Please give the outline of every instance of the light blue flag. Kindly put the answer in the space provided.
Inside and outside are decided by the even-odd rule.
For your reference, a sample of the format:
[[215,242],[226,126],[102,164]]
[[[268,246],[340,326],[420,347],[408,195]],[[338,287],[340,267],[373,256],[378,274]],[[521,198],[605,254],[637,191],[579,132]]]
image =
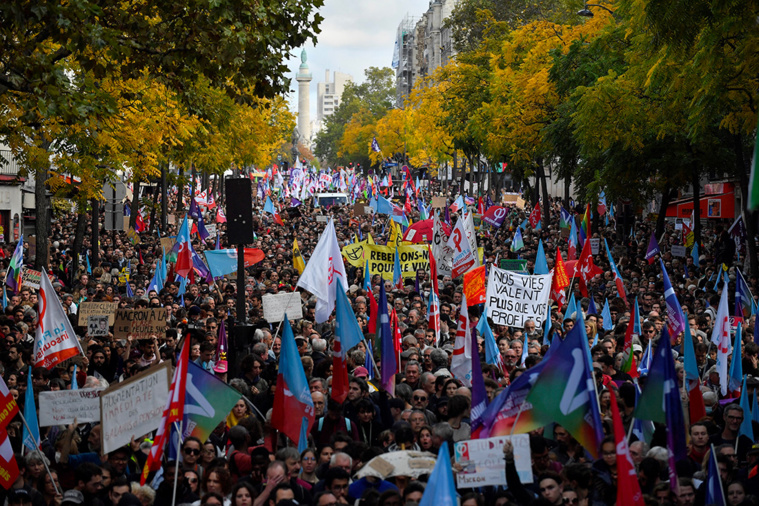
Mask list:
[[529,223],[529,221],[530,220],[526,219],[521,223],[520,224],[518,228],[527,230],[526,229]]
[[748,415],[752,413],[749,403],[749,397],[746,382],[746,377],[744,377],[741,389],[741,394],[739,404],[743,410],[744,414],[743,420],[739,429],[739,435],[745,435],[752,441],[754,441],[754,437],[752,423],[752,416]]
[[523,333],[523,348],[521,357],[520,362],[520,366],[524,366],[526,358],[527,358],[528,354],[528,344],[527,337],[526,333]]
[[690,325],[686,325],[685,328],[683,345],[684,351],[684,362],[685,378],[687,382],[698,382],[700,379],[698,371],[698,367],[695,355],[693,342]]
[[179,289],[177,294],[177,298],[179,298],[183,296],[186,292],[187,282],[187,278],[185,277],[178,276],[176,277],[180,280],[180,284]]
[[[27,423],[23,427],[22,439],[23,445],[31,451],[35,451],[40,446],[40,435],[34,396],[32,377],[32,367],[30,366],[28,371],[27,384],[27,388],[25,396],[24,411],[24,417]],[[29,429],[26,428],[28,424]]]
[[458,496],[456,492],[456,488],[451,465],[447,442],[443,442],[439,450],[438,457],[434,468],[430,476],[419,506],[457,506],[458,502]]
[[335,336],[340,342],[340,353],[345,354],[363,340],[363,332],[359,326],[354,312],[345,292],[339,286],[336,290],[336,303]]
[[537,252],[534,269],[534,275],[544,275],[549,273],[546,257],[542,240],[540,238]]
[[2,309],[5,310],[8,304],[7,297],[7,295],[5,285],[3,285],[2,302]]
[[646,350],[641,358],[641,362],[638,366],[638,370],[641,376],[647,375],[648,373],[651,361],[651,346],[652,340],[649,340]]
[[368,260],[367,260],[365,264],[363,289],[367,291],[370,291],[371,287],[371,277]]
[[612,319],[608,302],[608,299],[606,299],[602,310],[603,324],[603,331],[609,331],[613,329]]
[[712,443],[708,466],[706,484],[706,495],[705,504],[712,506],[726,506],[722,481],[716,457],[716,452],[713,444]]
[[693,259],[694,265],[699,268],[699,258],[698,243],[694,242],[691,254]]
[[524,247],[523,236],[522,238],[521,228],[518,228],[515,234],[510,247],[512,252],[515,252],[519,250]]
[[[132,298],[134,297],[134,293],[132,292],[130,283],[127,280],[126,285],[126,296],[130,298]],[[156,273],[158,270],[157,268]]]
[[75,363],[72,374],[71,385],[71,390],[77,390],[78,388],[77,373],[77,366]]
[[[734,348],[732,352],[733,361],[731,361],[729,377],[728,389],[732,391],[737,391],[741,386],[744,381],[741,356],[742,356],[741,347],[742,349],[742,334],[741,325],[739,322],[736,329]],[[744,417],[745,420],[748,417]]]
[[477,332],[484,340],[484,344],[486,363],[494,365],[498,365],[499,363],[500,354],[492,330],[487,321],[487,307],[485,307],[482,316],[479,320],[476,327]]
[[634,307],[634,323],[633,332],[639,336],[642,334],[641,323],[640,313],[639,308],[637,297],[636,296]]
[[549,335],[552,324],[551,315],[551,308],[548,304],[546,319],[544,325],[543,340],[542,345],[551,345],[551,340]]
[[85,255],[86,267],[86,271],[88,274],[92,274],[91,264],[90,261],[88,252],[87,251]]
[[[652,440],[655,429],[654,422],[647,420],[642,420],[635,418],[633,420],[633,428],[632,433],[635,434],[638,440],[644,441],[648,444],[650,444]],[[641,392],[640,387],[637,383],[635,384],[636,392],[635,401],[637,405]]]
[[399,254],[397,246],[396,246],[395,250],[393,272],[393,284],[397,286],[403,283],[402,274],[400,264]]
[[573,291],[570,296],[569,302],[568,302],[564,319],[570,318],[576,321],[577,315],[572,318],[572,314],[577,312],[577,306],[574,295]]

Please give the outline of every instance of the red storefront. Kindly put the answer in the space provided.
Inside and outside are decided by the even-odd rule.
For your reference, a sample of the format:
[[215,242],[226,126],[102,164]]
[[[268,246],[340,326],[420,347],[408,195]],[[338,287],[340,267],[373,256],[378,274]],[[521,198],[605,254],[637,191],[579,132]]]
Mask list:
[[[704,193],[699,200],[701,218],[728,219],[735,219],[735,187],[734,183],[715,183],[705,185]],[[693,211],[693,198],[679,199],[669,204],[667,208],[666,217],[671,218],[690,218]]]

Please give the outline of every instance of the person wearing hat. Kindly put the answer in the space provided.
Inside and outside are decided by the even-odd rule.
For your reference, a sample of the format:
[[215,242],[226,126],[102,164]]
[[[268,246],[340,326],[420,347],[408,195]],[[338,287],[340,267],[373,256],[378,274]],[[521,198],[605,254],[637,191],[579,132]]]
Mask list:
[[23,488],[19,489],[12,489],[8,494],[6,500],[6,504],[9,506],[32,506],[33,502],[32,497],[29,491]]

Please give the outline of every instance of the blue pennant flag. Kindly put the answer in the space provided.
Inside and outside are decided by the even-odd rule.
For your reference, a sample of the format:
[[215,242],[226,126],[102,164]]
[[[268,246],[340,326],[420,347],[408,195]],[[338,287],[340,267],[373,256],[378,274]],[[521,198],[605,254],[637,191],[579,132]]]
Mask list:
[[[40,444],[40,435],[34,396],[32,377],[32,367],[30,366],[28,370],[27,383],[27,388],[25,396],[24,409],[24,417],[27,423],[23,426],[22,439],[23,445],[31,451],[36,451]],[[26,428],[28,424],[29,429]]]
[[458,502],[458,498],[450,460],[450,455],[448,449],[448,442],[444,441],[440,447],[435,466],[430,476],[421,500],[418,506],[457,506]]
[[[734,348],[732,353],[732,357],[739,357],[739,359],[732,359],[730,367],[728,389],[731,391],[736,391],[740,388],[742,383],[745,385],[741,359],[742,355],[741,349],[742,345],[742,336],[741,325],[739,322],[736,329]],[[748,417],[743,417],[745,421]]]
[[743,410],[744,416],[739,431],[739,438],[741,434],[747,437],[752,441],[754,441],[754,437],[752,423],[751,408],[749,402],[749,396],[746,381],[746,377],[744,376],[741,390],[741,394],[739,404]]
[[539,241],[537,253],[535,262],[534,271],[534,275],[544,275],[549,273],[546,257],[542,240],[541,238]]
[[603,324],[603,330],[608,331],[612,330],[613,326],[612,319],[608,302],[608,299],[605,299],[604,305],[602,310]]
[[636,296],[634,306],[634,323],[633,332],[639,336],[642,334],[641,321],[638,300]]
[[708,466],[706,484],[706,493],[705,504],[712,506],[726,506],[722,481],[719,468],[717,462],[716,451],[712,443]]

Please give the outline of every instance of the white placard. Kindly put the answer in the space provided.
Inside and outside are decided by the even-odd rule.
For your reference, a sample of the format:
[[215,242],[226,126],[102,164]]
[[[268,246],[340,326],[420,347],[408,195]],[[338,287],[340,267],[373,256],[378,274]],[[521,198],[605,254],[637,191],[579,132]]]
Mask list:
[[364,213],[365,215],[369,215],[374,213],[374,209],[372,207],[368,206],[364,206]]
[[591,250],[592,255],[598,255],[600,251],[600,238],[592,238],[588,240],[590,240]]
[[673,245],[671,248],[671,252],[673,256],[678,257],[686,257],[686,247],[681,245]]
[[91,337],[97,337],[108,336],[109,332],[109,327],[108,323],[109,317],[108,315],[89,315],[87,322],[88,328],[87,335]]
[[126,381],[113,386],[101,394],[100,401],[101,406],[102,442],[103,453],[108,453],[129,443],[132,437],[138,438],[158,428],[167,402],[170,380],[170,364],[167,362],[146,371]]
[[290,293],[272,294],[262,296],[263,318],[270,323],[278,322],[282,321],[286,311],[289,320],[297,320],[303,318],[300,295],[295,292]]
[[76,390],[44,391],[39,393],[39,425],[43,427],[72,424],[76,418],[77,423],[99,422],[101,417],[99,395],[103,388],[84,388]]
[[317,215],[316,218],[316,222],[321,223],[327,223],[328,221],[328,220],[327,216],[321,215]]
[[213,238],[216,237],[217,233],[217,226],[214,222],[210,224],[205,224],[206,231],[208,232],[209,236],[209,237]]
[[503,325],[522,328],[527,320],[539,321],[545,318],[550,291],[552,274],[540,275],[523,275],[508,271],[492,266],[489,274],[486,297],[487,313],[495,325]]
[[516,470],[522,483],[533,483],[533,478],[529,440],[529,435],[525,434],[510,436],[501,436],[483,439],[479,439],[457,442],[454,446],[454,455],[456,462],[464,469],[456,474],[457,488],[470,488],[493,485],[506,485],[505,467],[503,457],[503,446],[505,442],[510,440],[513,446]]

